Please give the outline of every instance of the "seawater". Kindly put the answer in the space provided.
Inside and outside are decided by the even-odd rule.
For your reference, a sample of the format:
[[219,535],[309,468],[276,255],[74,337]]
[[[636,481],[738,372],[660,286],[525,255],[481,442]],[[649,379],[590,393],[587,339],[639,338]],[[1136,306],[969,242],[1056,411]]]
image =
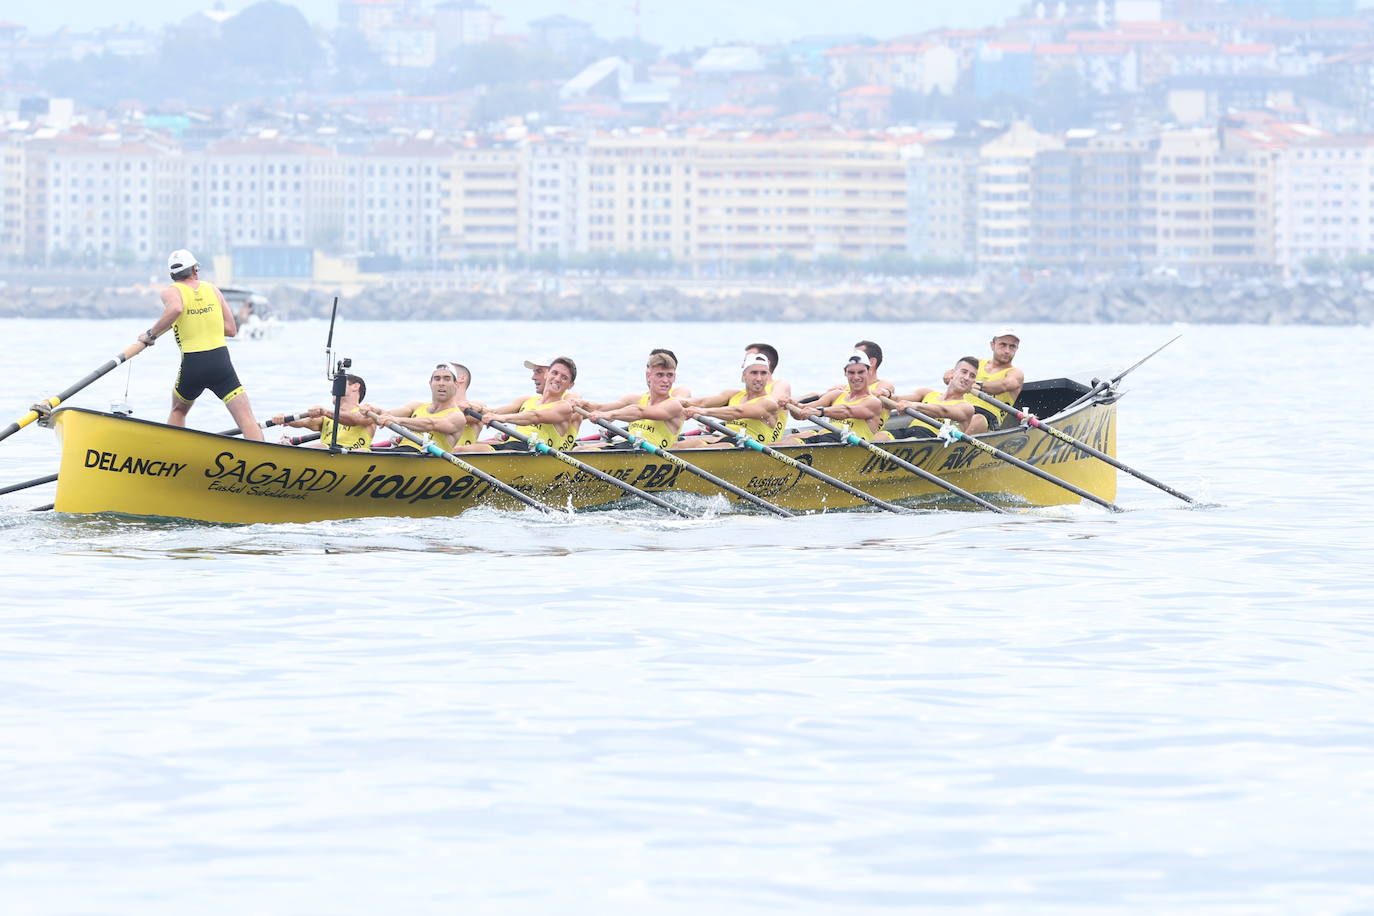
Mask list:
[[[790,520],[725,512],[712,500],[687,522],[646,510],[549,520],[531,512],[475,511],[457,518],[235,527],[28,511],[51,500],[51,485],[0,498],[0,910],[7,914],[838,913],[911,911],[1341,913],[1374,909],[1374,632],[1369,434],[1356,373],[1374,338],[1369,328],[1029,326],[1018,361],[1031,377],[1110,377],[1179,332],[1183,337],[1126,378],[1119,416],[1119,457],[1203,501],[1194,508],[1122,474],[1119,516],[1090,505],[1014,515],[833,513]],[[639,389],[646,350],[669,345],[682,359],[681,383],[703,393],[731,386],[743,344],[764,339],[782,349],[781,374],[800,392],[836,382],[853,340],[874,338],[888,351],[882,374],[904,386],[931,384],[960,354],[986,354],[984,325],[365,323],[343,320],[334,343],[387,407],[424,397],[430,366],[454,358],[474,370],[473,395],[496,404],[530,391],[522,360],[572,355],[582,394],[608,398]],[[148,322],[6,321],[0,420],[7,423],[124,348]],[[233,357],[260,417],[325,402],[324,322],[288,323],[276,339],[233,343]],[[170,339],[94,384],[72,402],[102,408],[127,399],[139,417],[163,418],[177,358]],[[55,471],[58,448],[50,431],[29,428],[0,444],[0,485]],[[233,425],[208,395],[190,415],[201,429]]]

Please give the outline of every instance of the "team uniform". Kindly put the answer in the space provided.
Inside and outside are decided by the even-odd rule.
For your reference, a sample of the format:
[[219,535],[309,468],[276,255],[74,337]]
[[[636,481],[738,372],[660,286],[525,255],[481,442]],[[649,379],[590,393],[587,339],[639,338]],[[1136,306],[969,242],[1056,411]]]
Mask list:
[[[938,433],[940,421],[912,418],[910,425],[904,428],[892,431],[891,435],[896,439],[911,438],[932,438]],[[930,391],[919,402],[946,406],[965,403],[965,399],[947,400],[943,392]]]
[[[567,451],[574,447],[580,427],[580,421],[575,420],[570,423],[566,433],[560,433],[554,424],[549,423],[517,426],[516,431],[533,440],[537,440],[556,450]],[[522,401],[518,412],[539,409],[543,395],[534,395]],[[497,450],[507,451],[527,448],[525,443],[513,437],[511,441],[492,447]],[[544,406],[563,400],[569,395],[567,391],[557,401],[547,402]]]
[[[445,433],[434,431],[421,435],[422,439],[426,434],[432,442],[445,452],[451,452],[456,446],[475,444],[479,426],[476,422],[464,424],[462,432],[457,438]],[[415,409],[411,416],[417,418],[435,418],[461,411],[459,407],[446,408],[436,411],[430,411],[430,405],[422,405]],[[403,437],[396,447],[420,451],[420,447],[409,439]]]
[[[727,422],[726,426],[736,431],[744,433],[762,443],[769,444],[777,442],[785,430],[785,421],[782,416],[784,412],[780,408],[774,422],[770,424],[763,420],[750,418],[743,418]],[[771,381],[762,396],[745,400],[747,389],[740,390],[728,400],[727,406],[738,406],[771,397]]]
[[[870,442],[884,427],[891,411],[884,408],[878,418],[876,428],[872,420],[855,418],[831,419],[831,423],[840,427],[848,433],[852,433],[865,442]],[[848,406],[855,405],[873,396],[867,388],[859,397],[850,398],[850,392],[847,388],[830,406]],[[842,441],[842,435],[832,432],[825,432],[819,435],[811,436],[806,439],[807,443],[821,444],[826,443],[834,443]]]
[[[350,426],[340,422],[337,433],[337,445],[346,450],[353,451],[366,452],[371,450],[372,428],[366,425]],[[330,416],[321,419],[320,442],[327,447],[333,444],[332,432],[334,428],[334,419]]]
[[[970,393],[964,399],[974,405],[975,413],[981,413],[987,420],[989,430],[997,429],[1008,415],[1008,411],[989,406],[984,400]],[[988,371],[990,359],[980,359],[976,378],[977,382],[1000,380],[1006,377],[1012,366],[993,372]],[[1010,405],[1014,404],[1015,394],[1011,392],[1003,392],[995,395],[987,394],[985,398]]]
[[211,284],[202,281],[194,288],[180,281],[172,284],[182,299],[183,310],[171,327],[183,355],[173,393],[183,402],[192,403],[208,388],[226,404],[244,392],[230,359],[224,332],[224,317],[218,293]]
[[[671,421],[661,420],[638,419],[629,423],[628,430],[632,436],[636,436],[652,446],[662,449],[671,448],[677,441],[679,432],[683,423],[681,419],[675,424]],[[650,407],[651,392],[644,392],[636,402],[639,407]],[[611,448],[629,448],[631,443],[623,440]]]

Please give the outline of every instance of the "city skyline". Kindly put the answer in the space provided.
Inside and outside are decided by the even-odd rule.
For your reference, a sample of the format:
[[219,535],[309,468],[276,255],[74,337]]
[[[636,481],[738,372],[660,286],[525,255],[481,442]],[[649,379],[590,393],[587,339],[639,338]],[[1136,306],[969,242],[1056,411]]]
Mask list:
[[[671,49],[725,43],[778,43],[810,35],[863,33],[880,39],[940,27],[970,27],[995,24],[1014,14],[1020,4],[1015,0],[972,0],[952,10],[915,7],[899,8],[879,0],[863,0],[842,6],[819,2],[773,3],[743,8],[726,0],[704,0],[689,7],[664,0],[639,0],[639,33],[644,40]],[[117,15],[97,0],[62,0],[0,17],[35,32],[49,32],[63,27],[81,30],[128,24],[156,28],[215,5],[201,0],[175,0],[171,3],[137,0],[121,5]],[[485,4],[502,16],[502,33],[525,33],[528,21],[559,13],[585,20],[604,38],[632,37],[636,30],[634,0],[604,4],[588,0],[498,0]],[[311,23],[330,29],[337,23],[337,0],[301,0],[292,3]],[[229,11],[239,11],[252,2],[224,2]]]

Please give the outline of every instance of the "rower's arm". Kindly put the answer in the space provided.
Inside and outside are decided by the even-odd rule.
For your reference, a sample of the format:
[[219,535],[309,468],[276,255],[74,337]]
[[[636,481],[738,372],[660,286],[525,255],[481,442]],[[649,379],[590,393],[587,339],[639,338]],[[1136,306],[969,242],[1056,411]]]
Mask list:
[[726,405],[731,398],[737,393],[738,389],[728,389],[717,394],[686,399],[682,400],[686,406],[706,408],[712,408]]
[[816,414],[819,409],[830,406],[839,396],[843,389],[837,388],[818,396],[811,403],[801,403],[797,401],[789,401],[785,406],[789,413],[795,418],[801,420],[808,419]]
[[637,402],[640,396],[636,394],[629,394],[614,401],[598,404],[579,399],[578,406],[589,412],[608,412],[615,411]]
[[870,396],[856,403],[829,406],[826,412],[828,418],[841,419],[853,419],[868,420],[875,419],[881,415],[883,407],[876,396]]
[[918,411],[932,417],[943,419],[952,419],[962,424],[970,420],[974,414],[974,407],[971,403],[963,401],[948,404],[926,403],[914,405]]
[[140,335],[139,339],[149,343],[145,338],[149,336],[154,340],[170,329],[182,313],[184,308],[180,294],[175,286],[163,290],[159,297],[165,309],[144,335]]
[[899,395],[895,394],[889,396],[894,400],[916,402],[918,402],[928,394],[936,389],[925,387],[917,390],[910,394]]
[[500,414],[507,414],[519,411],[525,400],[524,398],[517,398],[509,403],[482,411],[483,413]]
[[1024,384],[1024,373],[1020,368],[1012,367],[1007,371],[1006,375],[999,379],[991,379],[978,383],[984,392],[994,395],[1010,392],[1019,393]]
[[769,396],[738,405],[725,405],[708,408],[702,408],[697,412],[728,422],[744,419],[768,420],[773,418],[779,409],[778,402]]
[[561,401],[541,408],[506,414],[498,413],[495,418],[502,422],[519,426],[546,424],[552,424],[556,425],[565,424],[574,419],[575,413],[573,404],[567,401]]
[[605,419],[623,421],[649,420],[654,421],[672,421],[682,417],[685,408],[681,401],[672,398],[668,398],[656,405],[642,406],[637,403],[631,403],[614,410],[604,411]]
[[775,378],[772,381],[772,389],[770,396],[780,402],[791,399],[792,397],[792,389],[789,382]]

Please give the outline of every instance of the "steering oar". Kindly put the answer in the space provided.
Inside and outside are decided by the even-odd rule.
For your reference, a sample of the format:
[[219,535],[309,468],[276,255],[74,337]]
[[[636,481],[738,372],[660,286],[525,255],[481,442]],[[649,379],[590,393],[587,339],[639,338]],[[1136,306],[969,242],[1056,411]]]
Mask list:
[[[51,407],[55,407],[103,376],[121,364],[142,352],[148,346],[140,341],[136,342],[74,384],[45,401]],[[0,440],[7,438],[41,417],[39,412],[32,409],[0,432]]]

